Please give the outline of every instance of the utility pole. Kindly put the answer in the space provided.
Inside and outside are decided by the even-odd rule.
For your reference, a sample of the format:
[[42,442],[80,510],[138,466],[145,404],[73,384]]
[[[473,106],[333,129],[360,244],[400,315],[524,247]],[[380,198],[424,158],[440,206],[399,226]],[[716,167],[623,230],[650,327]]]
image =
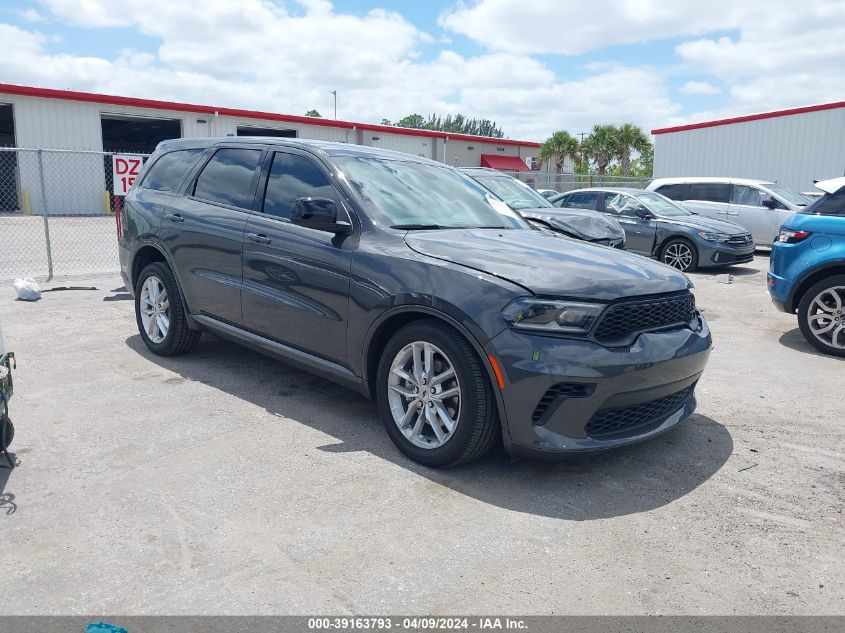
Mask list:
[[334,119],[337,120],[337,90],[334,90],[329,92],[334,95]]
[[577,134],[580,136],[580,146],[582,158],[581,156],[582,163],[581,164],[583,169],[586,160],[586,155],[584,146],[583,141],[584,143],[584,136],[589,133],[585,132],[581,132]]

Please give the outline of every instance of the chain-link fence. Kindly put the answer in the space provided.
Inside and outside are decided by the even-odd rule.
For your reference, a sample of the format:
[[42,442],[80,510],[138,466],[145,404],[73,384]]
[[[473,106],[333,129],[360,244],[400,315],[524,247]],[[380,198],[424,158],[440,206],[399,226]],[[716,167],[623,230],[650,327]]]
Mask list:
[[576,189],[590,187],[606,186],[644,188],[648,185],[651,179],[605,175],[597,175],[568,173],[558,174],[542,171],[524,171],[522,172],[507,172],[507,173],[539,190],[547,189],[564,193]]
[[112,153],[79,151],[0,148],[0,281],[23,276],[49,280],[54,278],[117,273],[119,269],[114,209],[122,201],[113,195]]

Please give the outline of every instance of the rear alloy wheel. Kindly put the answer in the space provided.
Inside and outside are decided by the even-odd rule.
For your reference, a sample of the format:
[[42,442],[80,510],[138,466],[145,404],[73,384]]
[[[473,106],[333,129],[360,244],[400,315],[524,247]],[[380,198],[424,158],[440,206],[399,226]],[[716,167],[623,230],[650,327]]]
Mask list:
[[201,335],[200,331],[189,329],[186,312],[175,276],[167,264],[159,261],[146,266],[139,276],[136,288],[138,288],[135,300],[136,319],[140,335],[148,348],[158,355],[167,356],[181,354],[190,350]]
[[398,448],[410,458],[427,466],[444,467],[456,465],[480,457],[492,447],[500,434],[494,395],[485,370],[470,344],[453,329],[436,321],[427,320],[410,323],[396,332],[384,348],[378,371],[376,388],[379,408],[386,431]]
[[663,263],[684,272],[694,271],[698,265],[698,252],[694,245],[683,239],[671,239],[662,247],[660,259]]
[[845,275],[839,275],[822,280],[810,288],[803,296],[798,308],[799,326],[805,338],[818,349],[828,354],[845,357]]

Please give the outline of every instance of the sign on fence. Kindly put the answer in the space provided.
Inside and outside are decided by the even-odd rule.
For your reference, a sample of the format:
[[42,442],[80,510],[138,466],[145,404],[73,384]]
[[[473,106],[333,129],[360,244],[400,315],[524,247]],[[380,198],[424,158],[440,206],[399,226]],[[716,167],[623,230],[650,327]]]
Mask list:
[[123,155],[112,155],[113,177],[113,195],[118,196],[125,196],[139,174],[143,163],[141,156]]

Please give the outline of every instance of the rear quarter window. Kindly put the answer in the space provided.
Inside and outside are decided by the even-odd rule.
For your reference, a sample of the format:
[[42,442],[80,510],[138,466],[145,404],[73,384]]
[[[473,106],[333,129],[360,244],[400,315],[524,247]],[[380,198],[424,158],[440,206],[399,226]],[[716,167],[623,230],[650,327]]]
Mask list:
[[845,217],[845,187],[834,194],[826,194],[807,207],[803,213],[812,214],[829,215]]
[[201,149],[189,149],[187,150],[176,150],[162,155],[150,168],[141,184],[141,188],[171,192],[177,191],[184,180],[187,174],[196,163],[205,150]]

